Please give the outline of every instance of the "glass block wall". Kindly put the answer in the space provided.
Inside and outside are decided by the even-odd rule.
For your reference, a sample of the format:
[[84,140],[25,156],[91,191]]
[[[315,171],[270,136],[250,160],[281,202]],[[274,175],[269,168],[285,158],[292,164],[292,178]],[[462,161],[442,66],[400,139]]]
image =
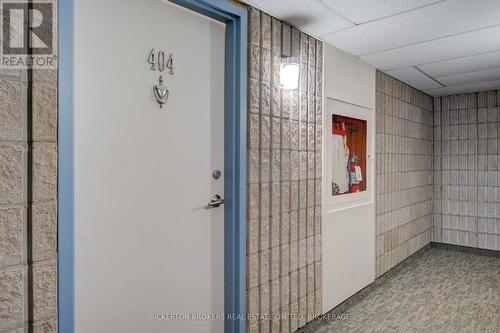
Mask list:
[[500,128],[499,124],[500,90],[447,96],[434,98],[434,197],[433,205],[434,217],[432,241],[491,250],[500,250],[500,152],[499,148]]
[[433,106],[431,97],[381,72],[377,72],[376,117],[376,266],[376,276],[378,277],[430,242],[431,227],[432,177],[433,170],[432,165],[432,110]]
[[[321,206],[322,86],[323,43],[253,8],[249,8],[250,27],[249,42],[248,161],[248,248],[247,252],[248,272],[247,286],[249,322],[248,332],[293,332],[313,319],[314,314],[321,311]],[[300,59],[300,83],[298,89],[286,90],[281,88],[279,72],[282,54],[290,54]]]

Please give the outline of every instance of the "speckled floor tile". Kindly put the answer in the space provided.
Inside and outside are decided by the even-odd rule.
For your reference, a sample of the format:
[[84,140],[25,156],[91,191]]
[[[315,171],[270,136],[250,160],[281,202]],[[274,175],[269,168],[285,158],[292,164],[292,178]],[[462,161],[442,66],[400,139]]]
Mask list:
[[299,330],[302,333],[347,332],[351,333],[384,332],[440,332],[467,332],[476,333],[485,332],[500,333],[500,258],[490,257],[435,248],[431,248],[410,258],[399,266],[384,275],[367,288],[329,312],[330,318],[317,320]]

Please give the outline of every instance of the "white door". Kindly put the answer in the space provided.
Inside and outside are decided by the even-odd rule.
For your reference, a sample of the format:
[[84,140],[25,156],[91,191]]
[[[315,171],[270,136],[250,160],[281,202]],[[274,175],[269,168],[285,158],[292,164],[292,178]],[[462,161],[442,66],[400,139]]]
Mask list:
[[[224,195],[224,69],[225,25],[165,1],[155,0],[77,0],[75,4],[75,280],[75,324],[77,333],[120,332],[223,332],[223,320],[170,319],[166,316],[173,314],[219,314],[224,312],[224,207],[206,209],[207,204],[214,194]],[[151,48],[173,54],[174,75],[167,70],[162,73],[169,91],[168,101],[161,109],[153,99],[152,86],[158,84],[160,71],[152,71],[147,59]],[[218,180],[212,176],[213,170],[220,170],[223,174]]]

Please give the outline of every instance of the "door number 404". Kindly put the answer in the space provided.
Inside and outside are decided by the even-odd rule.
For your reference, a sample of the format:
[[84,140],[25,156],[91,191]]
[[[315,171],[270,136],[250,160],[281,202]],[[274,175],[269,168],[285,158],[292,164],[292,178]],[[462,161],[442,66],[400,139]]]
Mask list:
[[163,50],[155,51],[155,49],[151,49],[147,62],[151,65],[151,70],[155,71],[158,70],[162,72],[168,69],[169,70],[169,74],[174,75],[174,67],[173,54],[171,53],[167,56]]

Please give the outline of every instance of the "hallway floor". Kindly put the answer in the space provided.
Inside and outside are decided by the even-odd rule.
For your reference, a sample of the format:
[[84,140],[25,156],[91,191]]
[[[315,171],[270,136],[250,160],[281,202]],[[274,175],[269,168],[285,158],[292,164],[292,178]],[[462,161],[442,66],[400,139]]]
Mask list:
[[362,291],[330,312],[333,318],[315,321],[298,332],[304,333],[317,332],[443,332],[500,332],[500,258],[489,257],[434,248],[416,255],[380,278],[371,286]]

